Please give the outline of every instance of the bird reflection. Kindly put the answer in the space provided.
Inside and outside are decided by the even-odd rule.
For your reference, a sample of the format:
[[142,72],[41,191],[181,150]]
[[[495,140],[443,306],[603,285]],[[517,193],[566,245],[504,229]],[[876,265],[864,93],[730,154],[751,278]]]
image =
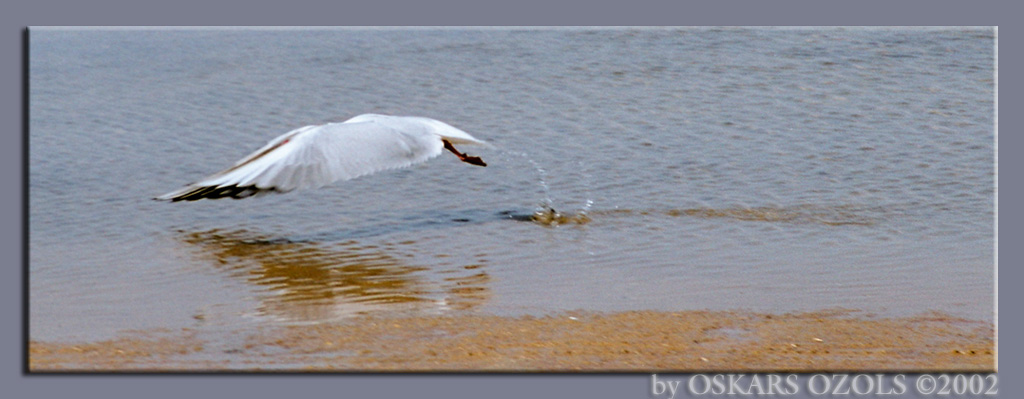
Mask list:
[[[258,286],[264,294],[260,311],[263,315],[287,321],[312,322],[329,320],[387,310],[440,311],[471,308],[486,302],[490,296],[488,285],[490,278],[478,263],[440,270],[407,264],[412,253],[404,253],[398,245],[410,245],[414,243],[371,245],[352,240],[340,242],[298,241],[270,238],[244,230],[224,231],[215,229],[202,232],[183,232],[181,240],[200,249],[201,256],[213,258],[215,266],[232,276]],[[434,281],[429,277],[438,275],[445,276]]]

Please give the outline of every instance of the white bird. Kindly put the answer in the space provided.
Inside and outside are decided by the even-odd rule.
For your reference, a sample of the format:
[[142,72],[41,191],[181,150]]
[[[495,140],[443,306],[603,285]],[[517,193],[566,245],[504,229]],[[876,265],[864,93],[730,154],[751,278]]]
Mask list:
[[489,145],[465,132],[440,121],[423,117],[405,117],[370,114],[363,114],[343,122],[301,127],[271,140],[268,144],[242,159],[229,168],[180,189],[155,198],[156,200],[189,201],[229,197],[237,199],[273,192],[283,193],[298,189],[316,188],[341,180],[346,180],[383,170],[405,167],[436,157],[446,148],[463,161],[474,165],[487,166],[479,157],[469,156],[456,150],[453,144],[466,144]]

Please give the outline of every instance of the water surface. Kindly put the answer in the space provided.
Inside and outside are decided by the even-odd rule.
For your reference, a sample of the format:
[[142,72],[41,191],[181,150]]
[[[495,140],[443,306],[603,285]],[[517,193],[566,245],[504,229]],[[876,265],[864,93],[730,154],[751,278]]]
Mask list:
[[[49,340],[98,339],[137,329],[193,327],[228,341],[235,330],[256,324],[314,323],[374,312],[540,314],[579,309],[592,311],[734,309],[779,313],[841,307],[873,314],[902,316],[938,311],[973,319],[992,319],[994,295],[994,127],[993,31],[986,29],[560,29],[96,30],[32,29],[30,33],[30,265],[30,338]],[[365,112],[436,117],[494,144],[497,149],[459,148],[488,161],[488,168],[472,167],[446,155],[425,164],[339,183],[320,190],[250,199],[167,204],[151,198],[226,167],[278,135],[302,125],[342,120]]]

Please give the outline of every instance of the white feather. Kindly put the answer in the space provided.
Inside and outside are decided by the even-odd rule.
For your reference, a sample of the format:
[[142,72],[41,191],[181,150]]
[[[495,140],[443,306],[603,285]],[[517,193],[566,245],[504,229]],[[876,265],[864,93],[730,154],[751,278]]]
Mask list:
[[489,145],[465,132],[439,121],[421,117],[400,117],[364,113],[344,122],[302,127],[281,135],[227,169],[178,190],[159,196],[157,200],[191,200],[229,196],[240,198],[270,192],[286,192],[298,189],[317,188],[341,180],[346,180],[384,170],[405,167],[436,157],[444,150],[442,139],[454,144],[468,144]]

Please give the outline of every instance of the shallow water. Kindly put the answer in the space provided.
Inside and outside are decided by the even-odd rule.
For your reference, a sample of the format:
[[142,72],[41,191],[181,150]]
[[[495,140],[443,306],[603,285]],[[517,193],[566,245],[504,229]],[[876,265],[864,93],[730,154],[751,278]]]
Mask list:
[[[640,310],[743,309],[777,313],[840,307],[888,316],[939,311],[974,319],[993,319],[994,207],[993,32],[979,29],[698,29],[102,30],[31,29],[30,38],[29,230],[30,332],[33,340],[99,339],[134,329],[194,327],[229,340],[231,331],[256,323],[313,323],[373,312],[540,314],[576,309],[596,311]],[[436,117],[494,144],[497,149],[459,148],[488,162],[487,168],[466,165],[447,155],[422,165],[343,182],[319,190],[249,199],[166,204],[150,198],[222,169],[278,135],[302,125],[341,120],[365,112]]]

